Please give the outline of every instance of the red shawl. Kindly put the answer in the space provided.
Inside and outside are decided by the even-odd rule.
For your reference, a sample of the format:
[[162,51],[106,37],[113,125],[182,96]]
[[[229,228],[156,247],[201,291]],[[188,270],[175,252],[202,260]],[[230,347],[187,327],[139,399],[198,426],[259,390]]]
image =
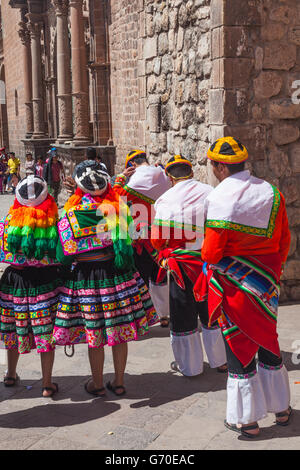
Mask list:
[[[280,352],[276,328],[277,324],[276,316],[271,314],[268,293],[262,291],[259,296],[250,291],[242,289],[234,282],[230,276],[217,270],[217,265],[210,265],[199,277],[195,285],[194,290],[196,300],[201,301],[207,297],[210,325],[218,319],[225,338],[232,351],[245,367],[252,361],[260,346],[280,357]],[[246,258],[258,268],[258,275],[264,272],[277,283],[279,282],[281,267],[281,260],[278,254]]]

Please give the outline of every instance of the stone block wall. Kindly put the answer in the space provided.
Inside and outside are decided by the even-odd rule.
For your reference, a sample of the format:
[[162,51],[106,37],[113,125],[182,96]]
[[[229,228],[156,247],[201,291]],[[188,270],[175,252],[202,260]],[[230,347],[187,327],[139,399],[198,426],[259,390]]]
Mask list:
[[116,148],[118,159],[116,170],[123,168],[126,154],[133,148],[143,148],[145,144],[143,134],[140,133],[140,116],[143,116],[144,110],[140,103],[140,96],[145,95],[145,91],[141,90],[142,84],[139,79],[141,73],[140,69],[141,65],[139,58],[143,44],[141,18],[143,16],[144,2],[140,0],[111,0],[109,3],[109,47],[111,82],[111,108],[113,128],[112,129],[112,138]]
[[240,8],[236,8],[237,0],[212,0],[211,12],[212,62],[212,75],[210,95],[210,112],[211,140],[224,135],[233,135],[238,138],[247,146],[250,156],[249,166],[254,174],[267,180],[278,187],[282,192],[286,201],[292,236],[292,243],[283,278],[281,300],[300,300],[300,111],[300,105],[292,98],[299,97],[300,81],[295,89],[295,82],[300,79],[300,6],[298,0],[248,0],[238,3]]
[[145,0],[145,37],[143,58],[144,62],[146,93],[145,139],[147,146],[147,150],[151,160],[166,162],[172,154],[180,154],[194,161],[195,176],[206,182],[206,152],[209,145],[209,93],[211,68],[210,45],[210,0],[191,0],[187,1],[173,0],[162,1]]
[[296,0],[290,0],[283,2],[269,1],[265,7],[262,16],[263,24],[261,32],[261,42],[256,49],[256,56],[263,55],[263,60],[256,59],[257,77],[254,82],[255,106],[259,121],[266,122],[267,136],[266,154],[267,158],[266,163],[261,169],[258,163],[255,168],[259,175],[273,182],[284,194],[286,201],[292,237],[292,242],[288,260],[284,273],[284,286],[281,296],[282,300],[300,300],[300,130],[300,103],[298,90],[298,100],[295,101],[295,86],[300,90],[300,82],[296,83],[300,78],[300,3]]
[[136,1],[112,0],[110,4],[111,22],[109,29],[110,41],[110,49],[113,138],[117,151],[117,170],[122,167],[126,153],[133,148],[146,148],[151,161],[167,161],[171,155],[179,153],[191,159],[195,165],[196,175],[203,180],[207,180],[205,155],[209,144],[209,96],[211,65],[210,52],[210,0],[140,0]]

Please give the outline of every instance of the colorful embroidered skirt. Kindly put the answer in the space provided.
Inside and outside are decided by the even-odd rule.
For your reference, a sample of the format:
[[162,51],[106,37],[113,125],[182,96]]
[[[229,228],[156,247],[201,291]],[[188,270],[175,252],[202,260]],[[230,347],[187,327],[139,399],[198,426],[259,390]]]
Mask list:
[[31,349],[36,349],[39,353],[52,351],[54,347],[52,343],[52,335],[58,299],[59,289],[61,284],[60,275],[60,268],[54,266],[40,267],[28,267],[20,269],[9,266],[4,272],[1,280],[0,297],[0,345],[6,349],[17,349],[20,354],[30,353]]
[[83,343],[88,343],[89,347],[98,348],[106,345],[112,346],[137,339],[147,333],[150,326],[159,321],[147,288],[138,272],[128,271],[116,271],[113,260],[93,262],[81,262],[76,265],[74,270],[70,271],[63,284],[55,324],[53,339],[56,345],[67,345]]

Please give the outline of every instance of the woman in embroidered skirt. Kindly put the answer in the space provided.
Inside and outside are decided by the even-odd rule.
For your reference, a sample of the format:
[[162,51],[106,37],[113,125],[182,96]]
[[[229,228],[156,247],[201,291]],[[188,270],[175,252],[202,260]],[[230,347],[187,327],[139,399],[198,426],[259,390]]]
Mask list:
[[34,348],[40,354],[43,379],[43,386],[42,393],[44,397],[53,396],[58,390],[57,384],[52,383],[52,371],[54,359],[54,347],[52,343],[52,334],[60,284],[60,278],[59,267],[55,257],[58,234],[57,228],[58,212],[54,199],[48,194],[46,181],[37,176],[31,175],[20,181],[16,189],[16,198],[7,216],[0,224],[0,235],[1,261],[9,264],[2,277],[0,291],[0,336],[1,344],[7,351],[8,369],[4,378],[4,385],[8,387],[16,385],[18,378],[16,371],[19,355],[28,353]]
[[87,343],[92,377],[85,385],[86,392],[96,396],[106,395],[103,383],[104,345],[112,346],[115,374],[114,380],[106,384],[107,388],[119,396],[125,394],[124,375],[127,358],[127,343],[147,333],[150,326],[159,321],[151,300],[147,287],[134,267],[131,240],[128,235],[128,224],[132,221],[128,208],[112,189],[109,183],[109,175],[95,162],[84,162],[76,167],[75,181],[78,187],[65,206],[65,212],[58,224],[60,241],[58,245],[57,256],[62,263],[73,263],[73,268],[68,273],[64,281],[56,318],[53,339],[57,345],[70,345]]

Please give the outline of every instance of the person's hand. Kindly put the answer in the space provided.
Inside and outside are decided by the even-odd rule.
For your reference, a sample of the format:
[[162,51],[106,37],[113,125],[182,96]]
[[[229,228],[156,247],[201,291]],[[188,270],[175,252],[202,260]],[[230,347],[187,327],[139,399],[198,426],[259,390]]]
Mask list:
[[71,177],[66,177],[63,182],[63,184],[66,189],[68,193],[73,194],[75,192],[76,188],[76,184],[75,180]]
[[133,167],[129,167],[125,169],[124,168],[123,175],[129,178],[130,177],[135,173],[135,168]]

